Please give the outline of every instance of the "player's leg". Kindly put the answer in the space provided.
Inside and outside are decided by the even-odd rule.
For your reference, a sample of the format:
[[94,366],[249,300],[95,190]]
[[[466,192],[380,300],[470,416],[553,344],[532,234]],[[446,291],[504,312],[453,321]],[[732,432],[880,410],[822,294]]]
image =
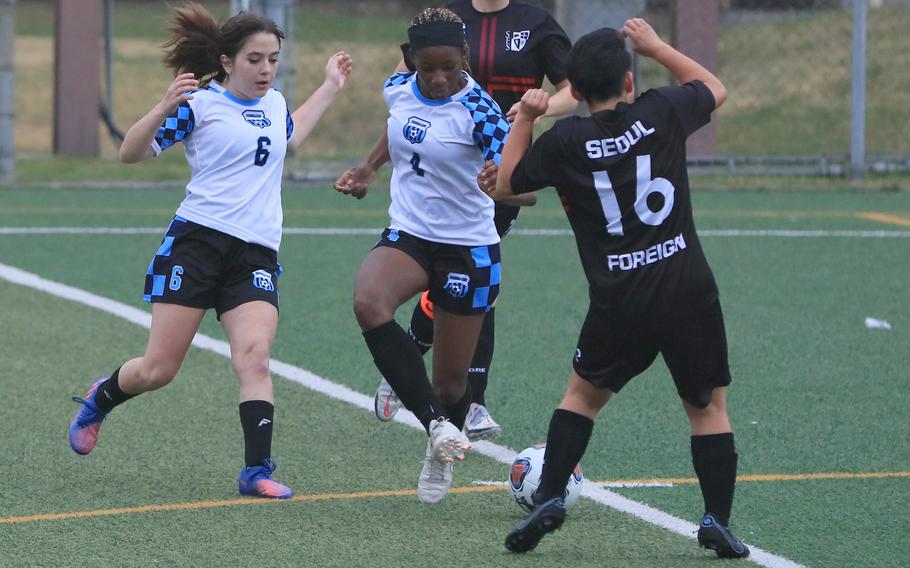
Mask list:
[[699,530],[698,539],[700,544],[715,551],[718,556],[732,558],[749,556],[749,549],[728,529],[734,495],[738,459],[726,404],[726,388],[730,383],[727,349],[722,312],[719,302],[715,302],[683,320],[680,326],[669,332],[661,340],[661,351],[675,382],[691,427],[691,451],[693,464],[704,499],[705,511]]
[[112,409],[139,394],[160,388],[171,382],[176,375],[185,357],[206,310],[173,304],[154,303],[152,307],[152,318],[148,342],[144,356],[129,360],[107,377],[97,380],[89,389],[84,399],[73,398],[83,405],[70,424],[69,438],[72,449],[82,455],[88,454],[95,447],[102,422]]
[[[407,300],[428,287],[429,279],[426,269],[405,250],[382,244],[388,240],[389,232],[387,229],[380,244],[372,250],[362,264],[358,273],[354,296],[354,311],[377,368],[401,399],[405,406],[414,413],[429,433],[432,422],[445,415],[442,405],[435,397],[429,381],[421,354],[405,331],[394,320],[395,309]],[[400,234],[393,243],[399,243],[407,237]]]
[[593,430],[594,422],[600,411],[615,393],[619,392],[627,382],[650,366],[657,354],[657,347],[648,335],[621,323],[615,323],[593,304],[589,309],[580,334],[565,395],[551,417],[540,484],[534,496],[535,509],[527,518],[518,524],[506,538],[505,547],[512,552],[521,553],[531,551],[545,535],[560,528],[565,517],[565,506],[563,498],[569,477],[584,455]]
[[229,309],[220,315],[221,322],[230,343],[232,365],[239,381],[239,412],[244,441],[244,467],[238,476],[238,489],[241,494],[271,498],[290,498],[294,492],[289,488],[271,478],[276,466],[271,454],[272,436],[275,418],[273,389],[269,368],[270,349],[277,329],[278,311],[274,305],[266,301],[250,301]]
[[460,315],[451,313],[437,304],[434,315],[435,341],[433,356],[433,389],[444,407],[448,420],[433,423],[422,469],[418,481],[418,498],[425,503],[436,503],[446,496],[453,480],[453,460],[464,458],[464,452],[472,447],[462,431],[471,398],[467,377],[467,371],[482,321],[482,315]]
[[502,431],[501,427],[492,417],[486,406],[485,393],[488,384],[490,368],[494,351],[495,305],[485,316],[476,347],[468,372],[468,381],[471,388],[472,399],[465,428],[468,437],[471,441],[494,438],[500,435]]
[[580,377],[574,369],[570,375],[567,389],[559,406],[552,415],[548,431],[543,470],[539,486],[533,498],[536,507],[528,517],[516,525],[505,541],[506,548],[511,552],[522,553],[533,550],[545,535],[560,528],[564,522],[566,510],[563,499],[568,479],[586,451],[597,415],[613,395],[613,391],[599,387]]
[[[428,298],[428,291],[424,291],[414,308],[407,333],[414,342],[421,354],[425,354],[432,348],[433,336],[433,307]],[[386,379],[382,379],[374,396],[374,412],[378,419],[385,422],[392,420],[402,405],[400,399]]]

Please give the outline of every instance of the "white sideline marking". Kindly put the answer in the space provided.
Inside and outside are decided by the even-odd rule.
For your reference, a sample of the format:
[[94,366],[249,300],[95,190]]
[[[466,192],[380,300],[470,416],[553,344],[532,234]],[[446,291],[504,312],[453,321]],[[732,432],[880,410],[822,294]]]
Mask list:
[[[151,313],[77,288],[45,279],[35,274],[4,264],[0,262],[0,278],[13,283],[31,288],[103,311],[146,328],[151,326]],[[591,484],[586,484],[582,495],[616,510],[628,513],[638,518],[690,539],[696,539],[697,525],[680,519],[662,511]],[[273,373],[300,384],[309,389],[348,403],[373,413],[373,398],[322,378],[304,369],[270,358],[270,368]],[[792,561],[750,545],[751,550],[750,561],[768,568],[805,568]],[[474,451],[509,465],[517,451],[484,440],[474,443]],[[192,345],[230,358],[230,347],[228,343],[197,332]],[[410,412],[402,411],[395,416],[395,421],[423,431],[422,425]]]
[[[759,230],[720,229],[696,231],[700,237],[761,237],[784,238],[910,238],[910,231],[894,230]],[[0,235],[98,234],[164,234],[166,227],[0,227]],[[378,235],[382,232],[383,228],[325,228],[289,227],[283,229],[284,235],[331,236]],[[573,236],[572,230],[567,229],[515,229],[508,234],[522,236]]]

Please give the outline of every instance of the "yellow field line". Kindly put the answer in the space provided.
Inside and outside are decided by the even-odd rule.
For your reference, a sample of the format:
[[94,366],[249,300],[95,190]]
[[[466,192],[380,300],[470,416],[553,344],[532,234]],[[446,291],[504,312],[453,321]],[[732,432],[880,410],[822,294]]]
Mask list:
[[871,212],[865,212],[861,213],[857,213],[856,216],[863,219],[875,221],[887,224],[893,224],[906,227],[910,227],[910,217],[902,215]]
[[[306,501],[346,500],[382,497],[409,496],[417,495],[415,489],[339,493],[328,493],[296,496],[286,500],[276,500],[252,498],[242,498],[226,500],[163,504],[69,512],[28,515],[0,518],[0,524],[9,524],[74,519],[152,512],[190,510],[231,506],[272,504]],[[910,471],[892,472],[791,474],[752,474],[737,476],[737,482],[844,479],[910,478]],[[652,478],[648,479],[603,481],[592,482],[599,485],[606,484],[638,484],[656,483],[679,484],[697,484],[697,478]],[[451,488],[450,493],[459,494],[491,492],[507,490],[507,485],[494,485],[490,486],[467,486]]]

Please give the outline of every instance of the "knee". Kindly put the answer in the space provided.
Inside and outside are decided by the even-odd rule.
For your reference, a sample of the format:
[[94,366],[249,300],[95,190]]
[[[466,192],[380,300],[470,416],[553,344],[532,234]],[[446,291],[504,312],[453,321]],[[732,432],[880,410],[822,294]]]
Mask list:
[[386,302],[377,294],[373,293],[369,290],[362,290],[358,289],[355,293],[353,303],[353,308],[356,318],[362,329],[367,330],[374,328],[392,319],[394,308],[389,308]]
[[269,346],[264,344],[252,344],[238,349],[232,356],[232,363],[236,372],[241,379],[256,380],[263,380],[269,378],[269,363],[270,353]]

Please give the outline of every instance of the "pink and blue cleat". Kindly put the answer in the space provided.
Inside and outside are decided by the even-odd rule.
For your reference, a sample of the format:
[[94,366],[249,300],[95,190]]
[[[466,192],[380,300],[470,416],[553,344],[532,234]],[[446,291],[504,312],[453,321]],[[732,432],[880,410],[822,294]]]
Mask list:
[[91,452],[96,445],[101,424],[107,413],[99,409],[95,402],[95,394],[99,386],[109,378],[104,376],[91,385],[84,399],[73,396],[73,400],[83,405],[71,423],[69,431],[69,439],[72,450],[80,455],[85,455]]
[[263,460],[262,465],[247,467],[241,470],[238,482],[238,487],[240,494],[245,495],[277,499],[288,499],[294,494],[290,488],[273,480],[271,476],[277,466],[275,462],[270,459]]

